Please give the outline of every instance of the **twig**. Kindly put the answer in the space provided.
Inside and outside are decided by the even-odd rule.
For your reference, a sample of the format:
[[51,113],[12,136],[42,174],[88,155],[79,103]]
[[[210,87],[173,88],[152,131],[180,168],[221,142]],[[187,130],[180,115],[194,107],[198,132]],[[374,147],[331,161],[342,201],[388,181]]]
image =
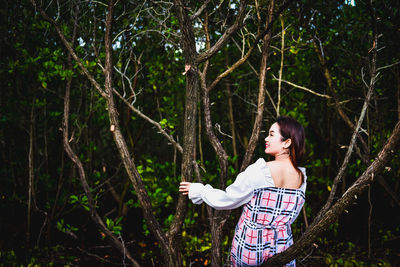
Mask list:
[[159,123],[146,116],[146,115],[141,112],[130,103],[124,98],[121,95],[117,90],[113,89],[113,91],[129,108],[141,117],[156,127],[160,132],[163,135],[170,141],[172,145],[174,145],[181,154],[183,153],[183,149],[180,144],[176,141],[175,141],[173,137],[166,132],[161,126]]
[[115,263],[111,261],[106,260],[100,256],[96,254],[91,253],[79,247],[77,247],[78,250],[87,255],[94,258],[99,261],[105,263],[115,265],[121,265],[116,263]]
[[207,5],[210,1],[211,0],[206,0],[200,8],[191,16],[190,15],[190,20],[192,20],[192,21],[199,17],[203,11],[204,11],[207,6]]
[[86,76],[91,83],[102,96],[106,98],[108,97],[100,85],[90,73],[86,67],[82,64],[82,60],[81,59],[75,52],[71,44],[67,39],[65,35],[64,35],[57,22],[50,18],[41,7],[38,6],[35,0],[30,0],[35,9],[39,10],[39,11],[43,18],[51,23],[54,27],[63,43],[80,68],[81,70]]
[[232,136],[221,131],[221,127],[220,124],[216,123],[215,124],[214,128],[218,130],[217,131],[221,134],[230,138],[231,140],[232,138]]
[[400,64],[400,61],[396,62],[392,64],[384,66],[377,68],[377,71],[381,71],[380,70],[392,67],[398,64]]
[[[303,86],[298,85],[286,80],[284,80],[282,79],[281,81],[294,87],[308,92],[312,94],[317,95],[317,96],[329,99],[332,98],[331,96],[323,94],[318,93],[310,89]],[[279,81],[279,78],[272,74],[273,79]]]
[[282,78],[284,59],[284,53],[285,39],[285,35],[284,20],[282,16],[282,14],[280,14],[281,26],[282,30],[281,45],[281,59],[279,72],[278,87],[278,96],[276,112],[278,117],[280,115],[280,111],[281,95],[281,90]]
[[371,257],[371,227],[372,213],[373,205],[371,199],[371,185],[369,185],[368,188],[368,202],[370,207],[369,211],[368,222],[368,259],[372,258]]

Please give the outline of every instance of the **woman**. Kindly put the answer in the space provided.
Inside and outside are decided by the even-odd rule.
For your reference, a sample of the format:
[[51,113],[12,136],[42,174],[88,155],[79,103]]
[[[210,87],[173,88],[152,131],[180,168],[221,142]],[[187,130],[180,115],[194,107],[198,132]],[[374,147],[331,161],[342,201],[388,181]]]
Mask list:
[[[234,183],[227,187],[225,191],[213,188],[209,185],[198,183],[181,182],[179,189],[184,195],[188,195],[195,205],[204,202],[216,209],[233,209],[244,205],[242,214],[236,227],[231,250],[231,266],[258,266],[275,254],[283,251],[293,244],[291,225],[298,215],[305,201],[306,179],[305,169],[297,166],[304,152],[305,142],[304,128],[294,119],[282,116],[278,118],[269,130],[269,134],[265,139],[265,153],[274,157],[273,161],[266,162],[261,158],[251,165],[243,172],[238,175]],[[295,266],[295,260],[293,260],[285,266]]]

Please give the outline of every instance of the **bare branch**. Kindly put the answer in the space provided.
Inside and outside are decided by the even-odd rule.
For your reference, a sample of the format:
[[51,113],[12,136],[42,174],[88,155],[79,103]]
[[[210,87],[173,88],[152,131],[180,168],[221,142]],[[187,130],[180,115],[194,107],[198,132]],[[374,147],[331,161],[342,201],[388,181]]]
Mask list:
[[379,72],[381,70],[388,68],[390,68],[396,65],[400,64],[400,61],[399,61],[397,62],[396,62],[392,64],[384,66],[377,68],[377,72]]
[[229,135],[221,131],[221,125],[217,123],[216,122],[215,127],[220,134],[228,137],[231,139],[232,139],[232,136]]
[[209,91],[215,87],[221,80],[222,79],[227,76],[240,66],[242,64],[247,61],[253,50],[254,46],[250,47],[246,54],[246,55],[237,61],[230,67],[218,76],[207,89]]
[[144,114],[139,110],[136,108],[127,100],[122,96],[121,95],[117,90],[113,89],[113,91],[129,108],[138,115],[156,127],[162,135],[164,135],[169,141],[181,154],[183,153],[183,149],[180,144],[176,141],[175,141],[173,137],[166,132],[161,126],[159,123],[153,120]]
[[284,58],[284,53],[285,39],[285,35],[284,20],[282,16],[282,14],[280,14],[281,25],[282,31],[281,29],[282,34],[281,39],[281,48],[280,50],[281,54],[281,58],[279,74],[278,85],[278,94],[277,109],[276,111],[278,117],[280,113],[281,92],[281,87],[283,70]]
[[[351,129],[355,130],[355,126],[354,124],[347,115],[343,109],[336,95],[336,91],[333,85],[332,77],[328,68],[324,57],[322,53],[323,53],[323,49],[320,43],[320,45],[317,44],[316,39],[318,39],[315,35],[312,41],[312,42],[314,49],[316,52],[320,62],[324,76],[327,82],[328,88],[332,94],[332,98],[334,102],[334,105],[339,115]],[[361,135],[357,134],[357,136],[363,147],[365,151],[369,150],[368,146],[364,140]],[[368,88],[368,84],[366,84],[367,89]]]
[[245,12],[248,0],[241,0],[240,3],[239,7],[238,14],[235,21],[233,25],[227,29],[224,33],[212,47],[199,55],[197,57],[196,61],[199,63],[203,62],[210,58],[221,49],[234,33],[242,26],[245,15]]
[[207,6],[207,5],[210,1],[211,0],[206,0],[203,4],[190,18],[191,21],[192,19],[192,21],[199,17],[203,11],[204,11]]
[[[329,99],[332,98],[331,96],[323,94],[318,93],[308,88],[298,85],[295,84],[286,80],[281,79],[281,81],[294,87],[308,92],[317,96]],[[272,74],[273,79],[279,81],[279,78]]]
[[[209,60],[206,60],[202,72],[199,71],[200,83],[201,88],[203,93],[203,102],[204,118],[206,129],[206,133],[212,146],[218,157],[219,163],[221,169],[220,176],[220,187],[225,188],[226,179],[227,171],[227,165],[228,167],[227,159],[228,157],[226,152],[222,146],[212,127],[209,92],[213,87],[207,87],[206,77],[209,63]],[[208,16],[206,16],[203,26],[206,37],[206,46],[209,50],[211,45],[210,42],[210,37],[208,29]]]

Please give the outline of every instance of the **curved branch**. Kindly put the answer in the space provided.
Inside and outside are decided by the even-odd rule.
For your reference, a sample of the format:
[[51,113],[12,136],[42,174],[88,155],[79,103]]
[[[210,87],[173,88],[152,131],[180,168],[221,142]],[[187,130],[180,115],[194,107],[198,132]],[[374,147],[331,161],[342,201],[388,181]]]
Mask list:
[[276,76],[272,75],[273,79],[275,80],[280,80],[280,81],[290,85],[294,87],[305,91],[320,97],[324,98],[331,99],[332,97],[328,95],[318,93],[308,88],[298,85],[286,80],[280,79],[277,78]]
[[[266,28],[261,32],[259,31],[257,35],[255,37],[254,41],[245,55],[243,56],[238,60],[230,67],[218,76],[211,84],[208,88],[208,90],[212,90],[222,79],[226,77],[236,69],[242,64],[246,62],[249,57],[260,40],[266,36],[271,28],[271,27],[276,19],[283,11],[286,8],[294,1],[292,0],[287,2],[278,10],[278,11],[272,18]],[[208,48],[207,51],[212,49],[213,48]],[[259,74],[255,71],[257,75]],[[201,56],[200,54],[199,57]]]
[[183,149],[180,144],[176,141],[175,141],[173,137],[164,130],[159,123],[153,120],[144,114],[139,110],[136,108],[117,91],[118,90],[113,89],[113,91],[129,108],[138,115],[156,127],[162,135],[164,135],[171,143],[181,154],[183,153]]
[[[336,95],[336,91],[333,85],[333,83],[331,75],[326,63],[323,51],[323,48],[321,43],[318,45],[315,39],[316,39],[320,40],[316,37],[312,40],[312,44],[320,62],[324,76],[327,81],[328,88],[331,92],[333,101],[334,101],[334,105],[339,115],[351,129],[355,130],[355,126],[354,124],[347,115],[343,109]],[[363,147],[365,151],[368,151],[368,146],[364,140],[361,135],[357,134],[357,136]]]
[[[223,78],[227,76],[240,66],[242,64],[247,61],[247,60],[251,54],[254,49],[255,45],[252,45],[244,56],[237,61],[230,67],[218,76],[211,84],[207,89],[209,91],[213,89]],[[254,44],[256,43],[255,41]]]
[[199,17],[204,10],[206,9],[207,5],[210,1],[211,0],[206,0],[200,8],[191,16],[190,15],[190,20],[192,21]]
[[[211,117],[210,104],[209,93],[213,86],[207,88],[206,79],[207,72],[209,64],[209,60],[207,60],[204,65],[202,73],[199,71],[200,80],[200,84],[203,94],[203,101],[204,117],[206,129],[206,133],[212,146],[218,157],[219,163],[221,169],[220,174],[220,188],[225,188],[228,164],[228,156],[214,132],[212,125]],[[208,29],[208,21],[207,17],[204,24],[204,28],[206,35],[206,43],[208,50],[210,47],[210,37]],[[213,84],[215,84],[221,79],[215,80]]]
[[200,63],[205,61],[210,58],[220,50],[235,32],[242,26],[244,18],[245,18],[245,12],[248,0],[241,0],[240,2],[238,14],[235,21],[233,25],[228,28],[222,36],[218,40],[215,44],[204,52],[198,55],[196,59],[197,63]]
[[[223,189],[226,187],[226,183],[228,163],[228,156],[214,132],[211,120],[210,101],[209,96],[210,88],[207,89],[206,78],[209,62],[209,60],[206,60],[202,72],[199,71],[200,83],[203,94],[203,103],[204,117],[206,129],[206,133],[211,144],[217,155],[220,168],[220,183],[219,187]],[[211,230],[211,240],[212,244],[211,253],[211,262],[213,267],[221,265],[221,245],[222,229],[231,211],[214,211],[211,207],[207,206],[208,218]],[[208,50],[210,47],[210,37],[208,29],[208,19],[206,15],[204,25],[204,29],[206,36],[206,46]],[[197,170],[196,175],[199,175]]]

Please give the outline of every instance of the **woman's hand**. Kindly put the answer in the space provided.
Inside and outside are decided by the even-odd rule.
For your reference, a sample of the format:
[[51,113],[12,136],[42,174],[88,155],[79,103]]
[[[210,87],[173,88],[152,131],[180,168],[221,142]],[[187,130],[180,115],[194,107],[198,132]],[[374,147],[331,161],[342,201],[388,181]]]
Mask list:
[[179,188],[179,192],[180,192],[184,195],[188,195],[191,184],[190,182],[181,182]]

